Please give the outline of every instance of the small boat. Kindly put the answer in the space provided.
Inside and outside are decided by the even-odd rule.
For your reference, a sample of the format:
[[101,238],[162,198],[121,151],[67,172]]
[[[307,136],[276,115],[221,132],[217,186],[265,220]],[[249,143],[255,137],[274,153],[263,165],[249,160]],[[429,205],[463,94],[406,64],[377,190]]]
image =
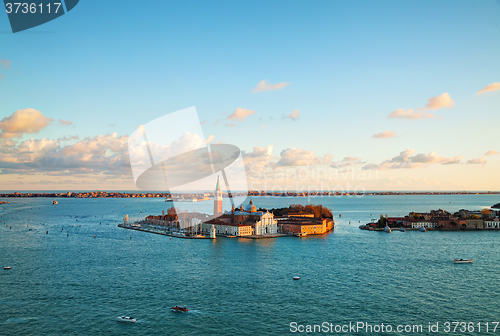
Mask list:
[[3,268],[5,269],[3,270],[9,270],[12,268],[8,266],[7,266]]
[[53,205],[57,205],[58,204],[57,200],[53,200],[52,203]]
[[172,198],[169,198],[165,199],[165,202],[173,202],[173,199]]
[[300,237],[304,237],[308,235],[307,234],[306,232],[303,232],[299,233],[294,233],[294,236]]
[[294,275],[293,280],[300,280],[300,277],[299,276],[295,276]]
[[390,228],[390,227],[387,226],[384,228],[384,232],[389,233],[391,233],[392,232]]
[[116,319],[118,319],[118,321],[123,322],[135,323],[136,321],[136,319],[132,317],[124,316],[120,316]]
[[424,227],[420,227],[418,230],[421,232],[426,232],[426,229]]
[[342,217],[342,214],[339,214],[339,217]]
[[405,229],[404,228],[400,228],[399,231],[401,232],[405,232]]
[[473,261],[473,259],[454,259],[453,262],[457,264],[468,263],[472,263]]
[[188,309],[186,307],[178,306],[173,306],[175,307],[171,307],[171,310],[175,312],[188,312]]

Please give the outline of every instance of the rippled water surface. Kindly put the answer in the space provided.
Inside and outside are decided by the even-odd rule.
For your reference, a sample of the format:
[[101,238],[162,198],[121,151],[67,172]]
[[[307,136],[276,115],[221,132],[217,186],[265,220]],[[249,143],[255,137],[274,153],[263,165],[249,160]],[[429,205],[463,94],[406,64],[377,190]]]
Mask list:
[[[500,202],[499,197],[490,195],[450,196],[370,196],[358,198],[254,198],[255,205],[269,208],[308,203],[322,204],[333,209],[336,222],[335,232],[322,236],[299,238],[293,237],[254,240],[218,238],[214,241],[179,239],[122,229],[116,226],[125,215],[157,214],[168,207],[166,203],[156,199],[60,199],[58,205],[52,205],[49,198],[7,199],[11,204],[0,205],[0,267],[11,266],[10,271],[0,269],[0,335],[239,335],[290,334],[290,322],[305,324],[362,322],[400,324],[421,324],[427,327],[428,322],[444,321],[491,322],[500,320],[500,232],[396,232],[389,234],[359,230],[358,226],[384,214],[395,215],[441,208],[455,211],[462,208],[479,209]],[[118,315],[131,315],[139,320],[134,325],[115,321]],[[168,308],[173,305],[188,305],[190,313],[174,313]],[[474,264],[454,265],[452,258],[474,258]],[[291,279],[296,275],[302,277],[298,282]],[[207,202],[207,213],[213,205]]]

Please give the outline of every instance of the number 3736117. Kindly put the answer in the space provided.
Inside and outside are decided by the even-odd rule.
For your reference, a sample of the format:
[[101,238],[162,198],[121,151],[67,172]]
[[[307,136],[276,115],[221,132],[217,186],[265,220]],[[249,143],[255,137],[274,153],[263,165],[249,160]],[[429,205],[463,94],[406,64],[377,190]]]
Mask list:
[[45,4],[39,3],[41,4],[33,3],[5,3],[7,14],[14,13],[22,13],[26,14],[29,13],[33,14],[38,13],[55,13],[57,14],[59,10],[64,10],[60,8],[62,3],[49,3]]

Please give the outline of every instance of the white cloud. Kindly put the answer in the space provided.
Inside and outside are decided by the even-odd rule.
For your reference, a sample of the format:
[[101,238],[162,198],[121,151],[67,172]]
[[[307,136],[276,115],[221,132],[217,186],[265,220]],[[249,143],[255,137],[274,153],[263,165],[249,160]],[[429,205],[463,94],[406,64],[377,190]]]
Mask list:
[[469,164],[483,164],[483,165],[487,163],[487,162],[484,157],[480,157],[482,158],[472,159],[467,161],[466,163]]
[[453,158],[449,158],[438,155],[434,152],[432,152],[429,154],[415,154],[416,150],[408,148],[402,152],[398,155],[388,160],[383,161],[380,165],[373,164],[369,164],[362,168],[367,169],[379,169],[379,170],[404,168],[409,169],[417,168],[432,164],[440,163],[445,165],[454,164],[459,164],[462,157],[458,156]]
[[312,150],[310,151],[298,148],[291,147],[282,151],[280,154],[280,158],[276,165],[281,166],[306,166],[320,164],[329,164],[333,157],[333,155],[329,154],[323,156],[319,156],[315,154]]
[[78,134],[73,136],[65,136],[61,138],[56,139],[59,141],[65,141],[78,140],[79,138]]
[[257,92],[270,90],[274,90],[281,89],[291,83],[287,82],[283,82],[276,84],[274,84],[268,83],[268,80],[261,80],[251,92],[255,93]]
[[39,111],[32,108],[27,108],[25,109],[16,111],[10,116],[6,117],[0,121],[0,138],[14,138],[23,136],[25,134],[38,133],[42,129],[46,127],[54,121],[54,120],[45,116]]
[[269,145],[266,147],[253,147],[253,151],[248,153],[243,151],[244,162],[246,167],[249,172],[260,172],[264,170],[271,162],[273,158],[272,151],[273,153],[273,145]]
[[255,114],[255,111],[238,107],[237,107],[235,111],[226,119],[231,120],[242,122],[248,117],[253,114]]
[[288,118],[294,121],[298,119],[300,117],[300,113],[299,110],[295,109],[291,113],[287,115],[287,119]]
[[396,118],[413,120],[420,119],[435,118],[436,116],[431,113],[426,113],[425,110],[435,110],[443,108],[452,108],[455,103],[449,94],[446,92],[442,94],[434,97],[429,98],[425,108],[418,108],[419,112],[415,112],[414,109],[409,109],[407,110],[400,108],[395,111],[391,112],[388,117],[391,118]]
[[433,97],[429,98],[425,108],[422,109],[426,110],[434,110],[444,108],[451,108],[453,107],[455,103],[454,101],[449,94],[449,93],[446,92],[442,94],[435,97]]
[[58,121],[60,125],[70,126],[74,124],[70,121],[59,119]]
[[373,135],[373,138],[379,139],[384,138],[391,138],[395,136],[396,134],[395,132],[389,131],[384,131],[380,133],[378,133]]
[[400,108],[395,111],[391,112],[388,117],[391,118],[407,119],[414,120],[419,119],[436,118],[434,117],[436,116],[431,113],[426,113],[423,110],[417,113],[413,109],[405,110],[401,108]]
[[309,165],[313,164],[314,160],[316,159],[316,155],[314,152],[292,147],[282,151],[280,155],[281,157],[277,164],[280,166],[298,166]]
[[500,90],[500,82],[495,82],[493,83],[488,85],[483,88],[476,93],[476,95],[481,95],[487,92],[491,92],[495,91]]
[[488,151],[485,155],[486,156],[488,156],[500,154],[498,151],[494,150],[492,150]]
[[339,162],[333,163],[332,162],[331,167],[336,168],[341,168],[349,166],[353,166],[365,163],[359,158],[361,157],[348,156],[344,158]]

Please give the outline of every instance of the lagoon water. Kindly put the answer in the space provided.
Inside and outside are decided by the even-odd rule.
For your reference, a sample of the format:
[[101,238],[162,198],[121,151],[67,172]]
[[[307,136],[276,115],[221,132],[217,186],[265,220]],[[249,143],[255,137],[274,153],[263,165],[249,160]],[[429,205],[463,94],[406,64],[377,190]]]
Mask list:
[[[454,195],[450,196],[384,196],[300,198],[253,198],[256,206],[270,208],[298,204],[322,204],[333,209],[336,224],[335,231],[324,236],[294,237],[255,240],[218,238],[214,241],[179,239],[118,228],[124,215],[160,214],[168,205],[159,199],[59,199],[59,205],[52,205],[49,198],[3,199],[12,203],[0,206],[0,329],[0,335],[280,335],[290,334],[290,323],[307,324],[365,322],[373,324],[422,324],[426,336],[428,323],[455,321],[492,323],[500,320],[500,232],[396,232],[389,234],[359,230],[358,226],[384,214],[395,216],[414,211],[427,211],[440,208],[455,211],[461,208],[478,209],[500,202],[499,195]],[[139,320],[134,325],[115,321],[120,314],[132,316]],[[189,313],[174,313],[168,308],[173,305],[188,305]],[[456,265],[451,262],[455,258],[474,258],[474,264]],[[207,202],[207,212],[212,208],[212,202]],[[293,281],[292,276],[300,276],[301,280]],[[471,334],[489,334],[483,330]]]

